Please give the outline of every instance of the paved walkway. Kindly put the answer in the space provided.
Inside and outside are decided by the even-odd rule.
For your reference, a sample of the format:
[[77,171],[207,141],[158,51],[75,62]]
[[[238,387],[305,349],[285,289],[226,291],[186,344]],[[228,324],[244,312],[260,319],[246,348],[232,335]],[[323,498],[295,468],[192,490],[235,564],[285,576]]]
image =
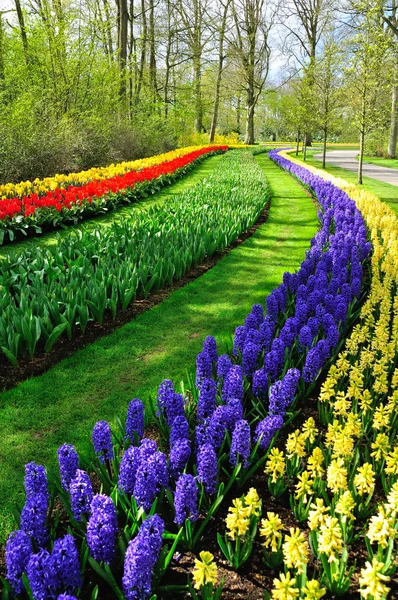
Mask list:
[[[326,153],[326,163],[353,171],[357,172],[358,168],[358,161],[356,157],[358,154],[358,150],[333,150]],[[394,185],[398,185],[398,169],[383,167],[371,164],[363,163],[363,175],[375,179]],[[315,160],[322,160],[322,154],[313,155]]]

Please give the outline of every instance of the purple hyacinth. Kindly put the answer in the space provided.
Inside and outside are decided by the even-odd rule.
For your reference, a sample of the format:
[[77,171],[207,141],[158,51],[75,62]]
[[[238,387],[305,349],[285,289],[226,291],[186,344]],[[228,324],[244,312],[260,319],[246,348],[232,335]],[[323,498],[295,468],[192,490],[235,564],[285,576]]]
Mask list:
[[255,442],[257,443],[261,435],[261,440],[259,446],[262,449],[267,449],[271,442],[273,437],[278,430],[282,427],[283,423],[283,417],[279,415],[270,415],[258,423],[255,433]]
[[252,392],[254,396],[262,399],[266,398],[268,391],[268,377],[266,372],[263,368],[256,371],[253,376],[252,388]]
[[157,450],[157,442],[148,438],[143,438],[141,441],[139,448],[140,458],[140,464],[148,461],[151,455],[152,456]]
[[314,338],[318,333],[320,325],[320,321],[319,318],[315,317],[310,317],[308,320],[307,324],[311,331]]
[[77,521],[81,521],[82,516],[88,517],[90,514],[90,508],[93,497],[93,489],[89,475],[83,470],[77,470],[74,478],[71,482],[69,490],[71,501],[71,506],[74,517]]
[[231,399],[235,399],[243,400],[244,393],[242,368],[238,365],[234,365],[230,370],[224,381],[222,393],[223,402],[228,403]]
[[266,320],[261,324],[259,332],[259,342],[263,351],[268,352],[271,346],[274,333],[274,328],[270,321]]
[[336,307],[334,315],[337,323],[341,323],[340,322],[344,323],[346,319],[347,315],[348,307],[347,303],[344,298],[337,303],[336,301]]
[[251,329],[257,329],[258,325],[256,317],[251,313],[250,313],[246,316],[244,325],[247,331],[248,331]]
[[48,531],[46,525],[48,506],[48,497],[42,493],[38,493],[28,497],[22,510],[20,524],[21,529],[33,538],[39,547],[43,546],[47,543],[48,537]]
[[166,421],[169,427],[170,427],[177,416],[184,416],[184,401],[182,395],[175,392],[172,382],[168,380],[164,380],[160,386],[158,392],[157,403],[159,410],[159,412]]
[[195,448],[197,449],[208,441],[208,436],[207,431],[210,419],[207,419],[203,422],[198,424],[195,429]]
[[260,352],[260,347],[252,342],[246,342],[243,351],[242,358],[242,362],[243,372],[246,377],[251,377],[255,370],[257,362],[258,357]]
[[120,464],[118,484],[118,487],[128,495],[133,495],[134,490],[136,475],[140,462],[140,453],[139,448],[135,446],[130,446],[124,453]]
[[245,420],[238,420],[233,431],[230,453],[230,463],[235,466],[241,459],[244,467],[247,467],[249,463],[251,444],[251,435],[249,423]]
[[199,394],[198,403],[197,413],[197,417],[199,421],[211,416],[214,411],[216,407],[216,394],[217,388],[216,384],[214,380],[210,378],[204,378],[202,382]]
[[217,369],[217,377],[220,379],[224,379],[228,373],[232,366],[232,362],[228,355],[224,354],[218,358]]
[[57,600],[77,600],[77,597],[69,594],[67,593],[62,593],[64,594],[60,594],[57,598]]
[[274,289],[266,299],[266,304],[267,316],[271,317],[275,322],[278,320],[279,310],[279,306],[278,297],[275,292],[275,290]]
[[134,489],[134,497],[137,503],[138,507],[143,507],[146,513],[149,511],[156,497],[158,486],[158,480],[154,462],[141,463],[137,471]]
[[135,444],[141,440],[144,434],[144,421],[145,411],[143,402],[137,398],[130,401],[128,408],[125,431],[125,439],[131,440],[130,442]]
[[162,537],[164,529],[164,522],[157,514],[145,520],[140,529],[136,537],[130,542],[126,552],[124,564],[124,573],[122,581],[124,594],[127,600],[147,600],[152,594],[152,572],[155,565],[158,560],[162,544]]
[[176,488],[174,500],[175,512],[175,517],[174,522],[180,526],[188,519],[192,522],[198,519],[198,510],[197,503],[198,489],[194,477],[189,474],[182,474],[179,478],[176,484]]
[[243,418],[243,406],[241,401],[236,398],[231,399],[226,407],[226,413],[228,416],[228,428],[231,432],[234,429],[236,422]]
[[324,355],[323,346],[318,342],[314,347],[310,349],[307,355],[303,370],[303,378],[305,382],[313,382],[317,376],[324,363],[326,359]]
[[22,575],[26,570],[32,551],[32,545],[30,536],[24,530],[18,530],[12,532],[9,536],[6,545],[5,551],[6,573],[6,577],[16,595],[24,591],[24,585],[22,579]]
[[168,402],[169,397],[174,394],[174,386],[171,381],[166,379],[160,385],[158,389],[157,400],[156,404],[157,404],[158,414],[165,416],[166,412],[166,406]]
[[307,348],[311,347],[313,339],[313,335],[310,327],[306,325],[304,325],[300,330],[300,345]]
[[214,447],[216,449],[220,448],[225,438],[225,435],[230,423],[230,411],[228,407],[224,405],[222,406],[218,406],[210,419],[208,427],[208,439]]
[[93,429],[92,436],[92,440],[95,452],[100,461],[104,463],[113,459],[113,450],[111,430],[107,421],[101,420],[96,423]]
[[52,558],[53,568],[55,569],[58,583],[58,587],[71,591],[75,588],[81,587],[82,579],[80,572],[80,566],[79,555],[76,547],[75,538],[71,535],[67,534],[62,538],[55,540],[52,552]]
[[201,384],[204,378],[208,378],[212,376],[213,367],[212,365],[212,361],[208,353],[203,351],[197,355],[196,366],[196,379],[195,383],[197,388],[200,389]]
[[235,331],[234,338],[233,354],[236,356],[238,355],[238,352],[242,352],[243,350],[245,340],[247,331],[245,326],[238,326]]
[[190,458],[191,454],[191,445],[189,439],[178,439],[172,447],[170,451],[170,471],[174,479],[178,478],[181,474],[185,468]]
[[148,461],[148,465],[153,466],[154,471],[156,475],[157,483],[157,491],[159,492],[162,487],[167,487],[169,483],[169,479],[166,456],[162,451],[158,451],[151,455]]
[[44,466],[31,462],[25,465],[25,469],[24,486],[26,494],[26,499],[36,494],[40,494],[49,498],[48,486],[47,477],[46,471]]
[[206,492],[211,495],[215,493],[217,488],[218,474],[217,456],[214,448],[211,444],[207,443],[199,448],[197,455],[197,478],[199,482],[203,484]]
[[88,546],[93,557],[98,561],[103,561],[109,564],[114,557],[117,534],[117,516],[115,507],[111,498],[105,495],[96,494],[93,498],[91,505],[91,515],[87,524],[87,533],[86,537]]
[[189,438],[189,425],[187,420],[185,416],[179,416],[174,419],[170,431],[169,442],[171,448],[174,446],[176,442],[180,440]]
[[208,354],[209,357],[212,362],[217,362],[218,358],[218,355],[216,341],[214,337],[212,336],[207,336],[205,339],[203,346],[203,351]]
[[64,444],[58,448],[58,458],[60,473],[62,487],[68,492],[70,484],[75,475],[77,470],[79,466],[79,458],[74,446],[69,444]]
[[58,580],[51,554],[46,550],[42,549],[37,553],[31,555],[27,568],[27,575],[34,600],[45,600],[49,598],[55,598],[58,585]]
[[252,306],[252,310],[251,313],[255,318],[257,327],[258,327],[263,323],[264,319],[264,310],[262,304],[258,303]]

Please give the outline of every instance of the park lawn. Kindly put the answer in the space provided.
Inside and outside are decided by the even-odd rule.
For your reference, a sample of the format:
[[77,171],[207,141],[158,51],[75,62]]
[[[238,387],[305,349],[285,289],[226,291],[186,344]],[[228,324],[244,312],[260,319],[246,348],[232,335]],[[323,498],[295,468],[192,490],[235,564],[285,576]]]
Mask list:
[[393,168],[398,169],[398,159],[392,159],[377,157],[364,157],[364,162],[384,167]]
[[206,335],[215,335],[221,351],[229,342],[236,326],[242,323],[253,303],[263,302],[272,289],[280,283],[284,272],[297,270],[304,257],[310,241],[317,229],[317,210],[312,200],[298,183],[263,154],[256,158],[267,175],[273,192],[269,219],[253,236],[218,262],[214,268],[183,288],[172,293],[165,301],[109,335],[79,351],[39,377],[29,379],[10,391],[0,394],[1,413],[0,434],[0,542],[4,540],[12,526],[11,511],[16,501],[23,502],[22,485],[24,464],[31,460],[55,467],[57,447],[65,442],[75,444],[80,455],[87,458],[91,451],[90,430],[99,418],[112,421],[117,414],[124,419],[129,400],[138,396],[148,405],[162,379],[171,378],[178,385],[188,372],[194,371],[196,356]]
[[200,182],[207,176],[218,166],[223,154],[219,154],[205,159],[193,168],[191,172],[172,184],[164,187],[156,193],[147,197],[148,198],[138,200],[128,205],[109,212],[103,215],[99,215],[83,221],[75,226],[69,226],[64,229],[49,232],[43,235],[36,237],[31,237],[16,243],[8,244],[0,247],[0,258],[9,254],[13,255],[18,254],[19,250],[23,248],[32,249],[40,245],[53,245],[57,244],[58,239],[67,236],[72,229],[93,228],[99,226],[107,227],[116,221],[119,221],[124,218],[133,218],[137,211],[146,210],[155,205],[164,203],[183,191],[188,188]]
[[[362,187],[376,195],[381,200],[387,203],[398,216],[398,187],[393,185],[364,176]],[[357,184],[357,172],[326,164],[326,168],[324,170],[333,175],[342,178],[350,183]],[[313,155],[319,151],[315,150],[308,150],[306,163],[322,169],[322,162],[313,158]],[[300,151],[298,158],[302,161],[302,154]]]

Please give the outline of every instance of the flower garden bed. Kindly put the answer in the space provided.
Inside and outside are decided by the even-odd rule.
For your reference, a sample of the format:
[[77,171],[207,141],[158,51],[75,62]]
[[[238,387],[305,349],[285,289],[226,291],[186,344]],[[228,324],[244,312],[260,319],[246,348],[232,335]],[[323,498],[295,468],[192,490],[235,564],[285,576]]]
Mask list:
[[[13,258],[9,257],[0,263],[0,285],[4,286],[1,301],[3,310],[0,316],[0,348],[12,365],[16,365],[19,357],[26,355],[33,359],[37,346],[48,353],[62,333],[71,339],[78,328],[84,333],[89,322],[103,323],[106,313],[115,318],[118,311],[124,312],[136,298],[147,297],[180,279],[191,269],[227,247],[254,224],[269,200],[269,189],[264,175],[249,151],[234,151],[225,155],[216,170],[204,181],[188,189],[163,206],[157,206],[138,214],[133,222],[123,220],[106,229],[72,232],[61,240],[56,247],[25,250]],[[202,197],[207,197],[204,211]]]
[[6,243],[27,235],[37,235],[55,228],[75,224],[82,220],[133,202],[154,193],[164,186],[172,183],[184,175],[205,158],[227,150],[227,146],[210,146],[201,148],[188,148],[142,161],[123,163],[99,170],[94,169],[90,171],[68,176],[57,176],[37,183],[25,182],[16,186],[2,186],[4,194],[19,188],[32,191],[27,195],[10,197],[4,196],[0,201],[0,244]]
[[[59,451],[60,474],[51,477],[49,494],[45,468],[27,464],[25,483],[26,501],[21,513],[18,532],[10,535],[6,550],[8,584],[22,595],[37,598],[126,598],[175,597],[177,593],[214,597],[258,597],[258,589],[278,600],[358,596],[382,600],[394,584],[398,499],[396,434],[398,301],[396,294],[398,231],[396,218],[386,206],[340,181],[326,180],[274,151],[271,157],[311,189],[320,204],[320,228],[297,274],[285,274],[284,282],[267,297],[265,317],[262,305],[254,305],[244,324],[236,329],[232,354],[219,356],[214,339],[208,336],[197,359],[196,373],[180,395],[166,379],[159,388],[153,418],[157,426],[156,440],[144,437],[144,408],[137,398],[130,403],[126,422],[112,432],[105,421],[97,422],[92,434],[94,453],[90,463],[82,464],[73,446],[63,445]],[[225,566],[225,594],[210,549]],[[258,586],[248,582],[260,574],[261,564],[265,573]],[[188,565],[190,571],[196,556],[192,577],[183,573]],[[364,218],[372,238],[369,243]]]

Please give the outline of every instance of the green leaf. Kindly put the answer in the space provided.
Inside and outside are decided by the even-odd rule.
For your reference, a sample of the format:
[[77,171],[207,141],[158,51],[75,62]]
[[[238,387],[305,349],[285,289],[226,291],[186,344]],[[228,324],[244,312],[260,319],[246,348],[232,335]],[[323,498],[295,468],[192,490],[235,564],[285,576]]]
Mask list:
[[62,334],[66,329],[68,327],[68,323],[65,323],[65,322],[58,325],[54,328],[47,341],[45,345],[45,352],[50,352],[55,343]]

